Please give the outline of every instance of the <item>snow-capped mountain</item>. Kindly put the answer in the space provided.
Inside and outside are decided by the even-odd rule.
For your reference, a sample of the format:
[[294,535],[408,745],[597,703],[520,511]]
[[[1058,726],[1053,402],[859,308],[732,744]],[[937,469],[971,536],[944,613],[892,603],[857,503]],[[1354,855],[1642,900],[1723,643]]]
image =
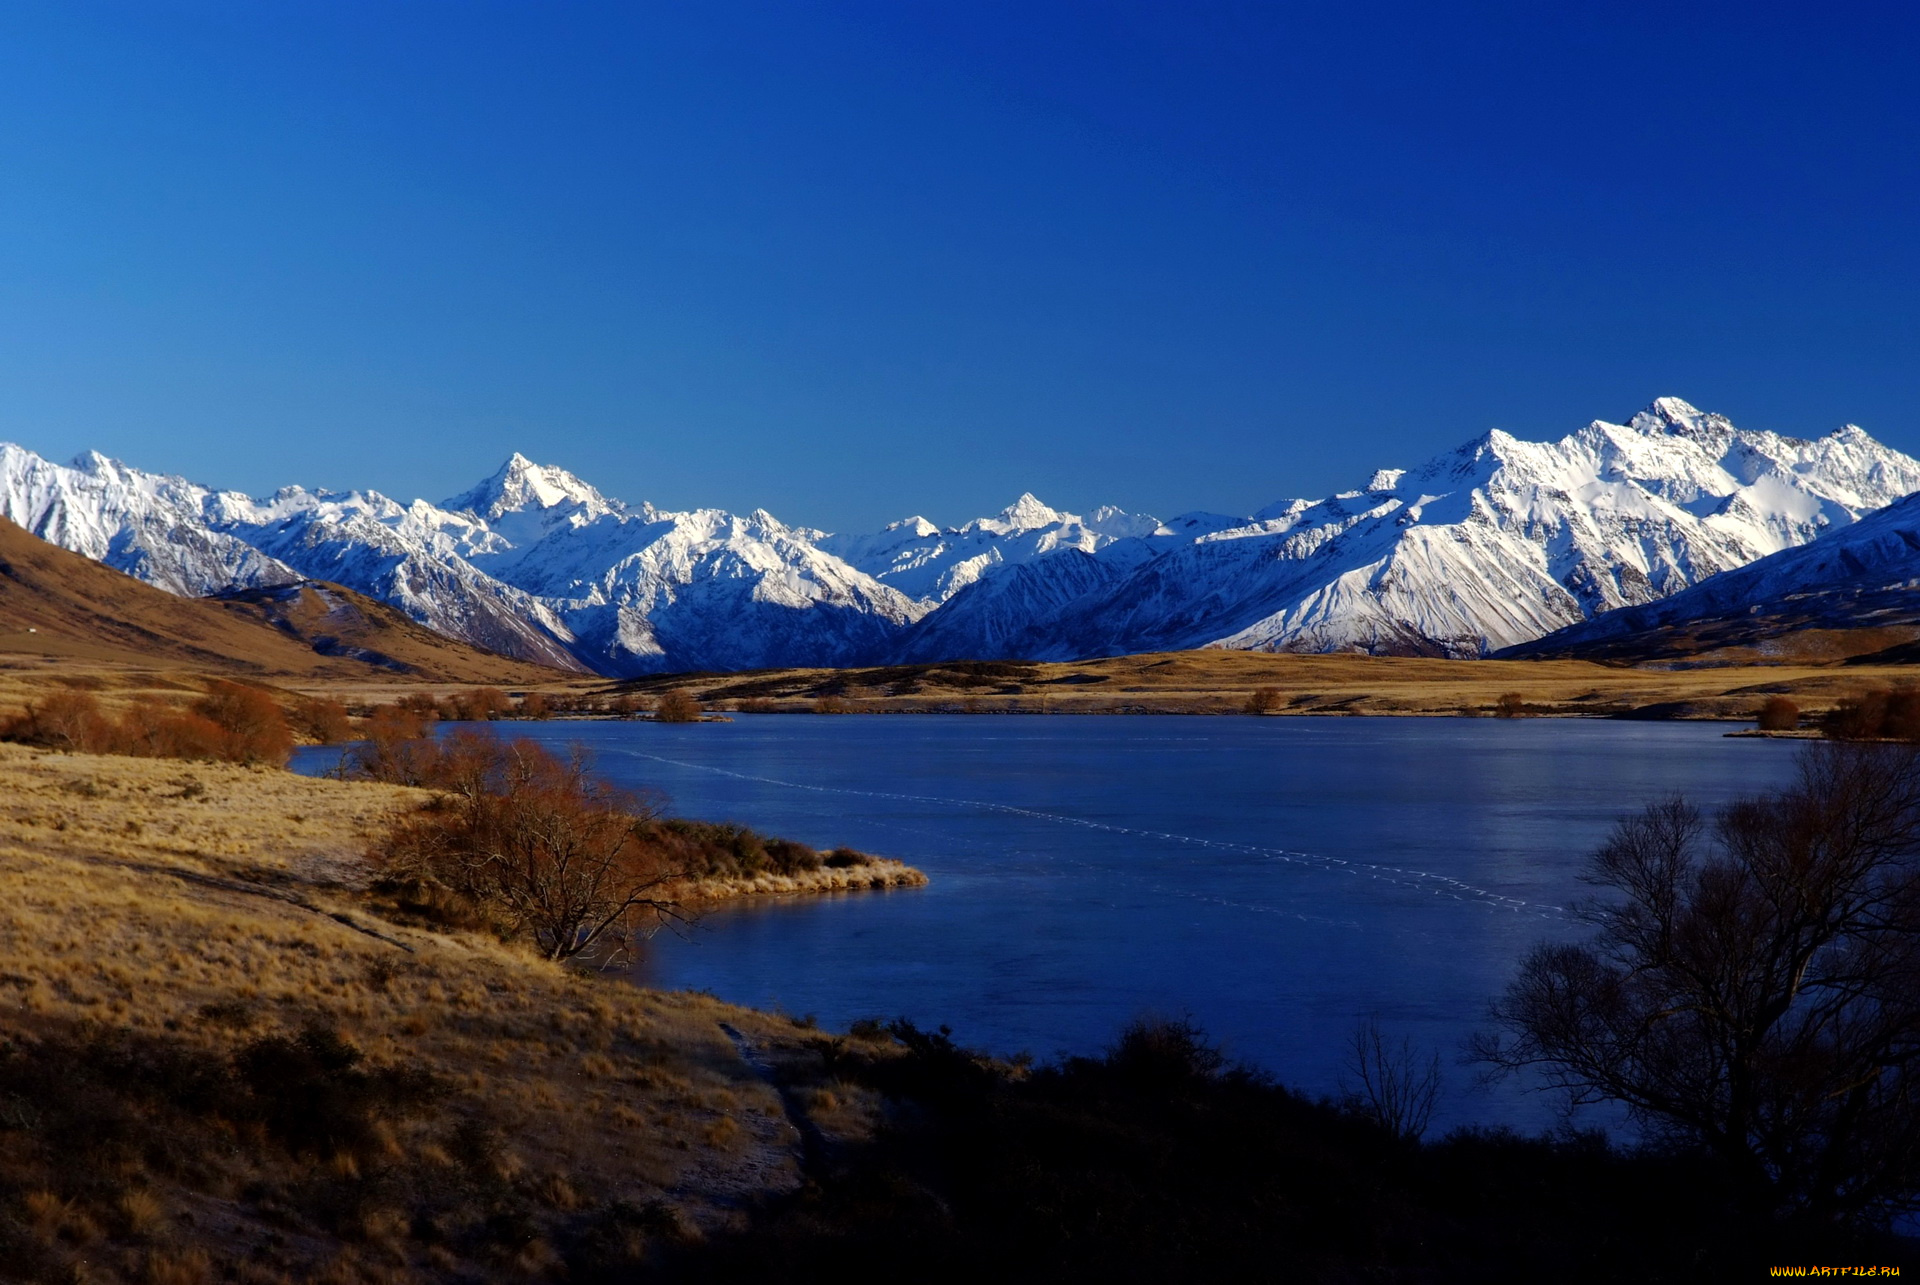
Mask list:
[[55,465],[14,444],[0,443],[0,514],[41,537],[181,596],[202,596],[225,588],[247,588],[295,582],[300,575],[246,542],[213,529],[206,521],[203,504],[210,492],[181,478],[135,471],[94,451],[85,453],[68,466]]
[[[1850,425],[1813,441],[1743,430],[1674,398],[1663,398],[1623,425],[1597,421],[1555,443],[1525,442],[1496,429],[1414,470],[1381,470],[1360,490],[1275,505],[1236,527],[1204,533],[1138,565],[1128,576],[999,641],[999,654],[1044,659],[1192,647],[1480,656],[1617,607],[1654,600],[1784,548],[1798,546],[1920,488],[1920,464]],[[961,609],[963,594],[942,611]]]
[[1822,644],[1843,654],[1877,650],[1893,640],[1888,631],[1911,637],[1920,627],[1920,494],[1897,501],[1813,543],[1786,549],[1712,578],[1670,597],[1586,620],[1501,653],[1505,656],[1618,656],[1631,659],[1690,655],[1731,646],[1767,654],[1788,635],[1808,630],[1860,630],[1860,644],[1823,637]]
[[93,453],[62,467],[16,446],[0,446],[0,512],[38,534],[180,594],[201,594],[310,579],[331,580],[392,603],[428,627],[518,658],[609,674],[966,658],[1063,659],[1164,648],[1215,647],[1478,656],[1617,608],[1653,601],[1780,550],[1796,548],[1920,488],[1920,464],[1849,426],[1812,441],[1747,431],[1669,397],[1620,425],[1597,421],[1556,443],[1525,442],[1497,429],[1415,470],[1379,470],[1363,488],[1318,500],[1285,500],[1245,519],[1198,512],[1165,521],[1103,507],[1083,519],[1025,495],[999,514],[947,529],[915,517],[871,535],[834,535],[784,524],[763,510],[670,512],[609,498],[571,473],[515,455],[486,481],[440,504],[292,487],[259,499],[136,470]]
[[675,514],[609,500],[575,476],[516,455],[488,480],[443,504],[402,503],[372,491],[332,492],[289,487],[261,500],[136,470],[95,455],[57,466],[15,446],[0,450],[0,510],[36,533],[178,593],[201,594],[307,579],[334,581],[389,602],[430,628],[519,659],[617,675],[671,669],[848,663],[879,652],[927,608],[812,546],[818,532],[788,528],[762,511],[742,517],[711,509]]
[[1054,510],[1028,492],[994,517],[976,519],[956,528],[942,529],[918,515],[887,526],[878,534],[862,536],[827,535],[819,538],[817,546],[873,577],[919,600],[940,603],[1000,568],[1067,551],[1091,554],[1121,539],[1150,535],[1161,528],[1156,519],[1103,506],[1087,518]]

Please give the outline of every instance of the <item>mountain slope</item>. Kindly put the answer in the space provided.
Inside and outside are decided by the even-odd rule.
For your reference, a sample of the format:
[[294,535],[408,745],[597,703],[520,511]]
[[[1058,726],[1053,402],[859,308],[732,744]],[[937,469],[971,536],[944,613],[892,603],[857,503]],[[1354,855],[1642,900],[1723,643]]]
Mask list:
[[510,682],[554,677],[553,673],[490,655],[413,625],[392,609],[332,585],[296,584],[238,591],[235,601],[180,597],[43,540],[0,517],[0,650],[144,664],[175,664],[234,673],[356,678],[398,673],[439,681]]
[[1528,443],[1496,430],[1414,471],[1382,470],[1364,490],[1274,506],[1243,526],[1199,536],[1145,563],[1120,582],[1066,606],[1012,641],[1024,656],[1048,660],[1194,647],[1476,656],[1539,636],[1598,613],[1653,600],[1778,550],[1804,544],[1920,487],[1920,462],[1882,446],[1851,425],[1813,442],[1742,430],[1675,399],[1661,399],[1623,426],[1598,421],[1556,443]]
[[1501,652],[1507,658],[1557,657],[1641,661],[1721,655],[1728,659],[1793,659],[1885,656],[1886,649],[1920,638],[1920,495],[1908,497],[1812,544],[1788,549],[1715,577],[1669,598],[1609,613]]

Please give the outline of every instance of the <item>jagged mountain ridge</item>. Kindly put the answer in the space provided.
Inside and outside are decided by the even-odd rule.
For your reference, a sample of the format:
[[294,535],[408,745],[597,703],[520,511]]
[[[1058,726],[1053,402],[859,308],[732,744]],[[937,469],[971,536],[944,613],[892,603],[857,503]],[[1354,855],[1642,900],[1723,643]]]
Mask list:
[[1818,630],[1820,647],[1830,654],[1868,658],[1894,644],[1908,662],[1915,650],[1908,641],[1920,637],[1920,494],[1903,498],[1814,543],[1786,549],[1713,578],[1673,596],[1587,620],[1499,653],[1506,658],[1547,657],[1642,660],[1683,658],[1734,650],[1758,656],[1794,651],[1792,639]]
[[1623,425],[1597,421],[1555,443],[1526,442],[1496,429],[1416,470],[1380,470],[1361,491],[1279,503],[1246,518],[1197,513],[1166,521],[1104,508],[1083,519],[1024,496],[999,514],[947,529],[915,517],[862,537],[787,526],[763,510],[670,512],[611,499],[569,472],[515,455],[486,481],[440,504],[290,487],[261,500],[137,470],[91,453],[63,467],[16,446],[0,446],[0,512],[39,534],[180,594],[203,594],[325,578],[389,602],[428,627],[514,657],[609,674],[969,658],[1065,659],[1189,647],[1475,656],[1541,636],[1599,613],[1654,600],[1848,524],[1920,487],[1920,464],[1850,426],[1812,441],[1743,430],[1676,399],[1661,399]]
[[[1000,640],[997,654],[1047,660],[1196,647],[1478,657],[1607,611],[1660,598],[1784,548],[1802,545],[1920,488],[1920,464],[1850,425],[1814,441],[1748,431],[1671,398],[1657,401],[1623,426],[1597,421],[1555,443],[1532,443],[1495,430],[1415,470],[1381,470],[1364,490],[1274,505],[1244,524],[1179,542],[1117,581]],[[948,631],[969,607],[965,592],[943,607]]]

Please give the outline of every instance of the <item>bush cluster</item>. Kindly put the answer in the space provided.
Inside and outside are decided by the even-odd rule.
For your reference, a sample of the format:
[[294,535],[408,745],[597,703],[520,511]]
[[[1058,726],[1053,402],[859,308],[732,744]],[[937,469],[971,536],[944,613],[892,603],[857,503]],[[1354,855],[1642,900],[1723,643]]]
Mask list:
[[1775,695],[1768,698],[1761,707],[1757,720],[1759,729],[1766,731],[1790,731],[1799,727],[1800,709],[1796,703],[1784,696]]
[[675,860],[694,878],[753,877],[764,874],[792,876],[829,868],[844,868],[869,864],[874,858],[845,846],[824,852],[792,840],[762,835],[743,825],[672,819],[648,827],[648,838],[673,852]]
[[1820,730],[1828,737],[1841,740],[1920,740],[1920,690],[1908,688],[1874,689],[1842,701],[1823,717]]
[[0,723],[0,739],[67,751],[284,765],[292,750],[294,735],[276,700],[267,692],[244,684],[214,680],[205,695],[184,709],[149,698],[134,702],[118,718],[106,715],[90,691],[63,691],[30,703],[24,712]]
[[634,936],[677,910],[662,894],[674,883],[699,879],[787,875],[870,864],[874,858],[844,846],[823,852],[791,840],[766,836],[740,825],[664,818],[665,798],[655,793],[617,790],[594,778],[582,753],[563,760],[530,740],[504,741],[488,732],[465,730],[436,738],[422,735],[423,723],[407,710],[367,719],[367,739],[353,747],[341,765],[344,775],[436,790],[435,802],[395,823],[372,855],[383,876],[379,890],[407,913],[453,927],[487,927],[528,941],[551,958],[567,958],[584,953],[618,955]]
[[704,712],[698,699],[683,690],[674,689],[662,694],[656,701],[653,713],[655,721],[677,723],[700,722]]

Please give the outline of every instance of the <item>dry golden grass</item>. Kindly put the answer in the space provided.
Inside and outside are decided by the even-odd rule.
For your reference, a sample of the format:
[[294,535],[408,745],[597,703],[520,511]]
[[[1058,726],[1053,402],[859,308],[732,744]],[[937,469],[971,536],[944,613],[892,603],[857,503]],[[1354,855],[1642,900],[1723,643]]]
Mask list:
[[1517,693],[1533,713],[1564,715],[1607,714],[1660,705],[1685,706],[1683,717],[1752,718],[1767,695],[1788,694],[1813,715],[1860,691],[1909,682],[1912,672],[1898,667],[1807,663],[1685,668],[1628,667],[1567,660],[1501,661],[1259,653],[1205,650],[1140,655],[1067,663],[996,662],[985,665],[931,665],[844,670],[797,669],[702,677],[660,676],[619,686],[640,696],[662,685],[686,687],[711,706],[755,711],[810,712],[827,696],[841,712],[1064,713],[1241,713],[1257,689],[1274,688],[1273,713],[1303,715],[1492,715],[1502,694]]
[[[364,1210],[352,1254],[328,1238],[282,1236],[267,1213],[234,1198],[249,1184],[360,1183],[369,1167],[449,1165],[460,1144],[447,1132],[451,1118],[482,1120],[500,1139],[486,1165],[555,1228],[618,1199],[639,1207],[663,1199],[693,1228],[721,1224],[744,1197],[798,1183],[797,1150],[778,1095],[744,1059],[719,1023],[797,1066],[819,1038],[780,1018],[727,1006],[705,996],[643,991],[620,980],[547,965],[486,937],[439,934],[378,919],[361,898],[362,854],[375,831],[421,796],[400,787],[310,779],[268,769],[51,753],[0,744],[0,1042],[92,1030],[172,1041],[220,1058],[263,1036],[330,1024],[376,1063],[424,1069],[450,1090],[449,1103],[433,1117],[385,1125],[373,1150],[304,1160],[242,1145],[231,1159],[208,1158],[199,1185],[158,1174],[126,1173],[99,1199],[28,1186],[0,1126],[0,1221],[22,1224],[61,1262],[107,1240],[125,1251],[86,1255],[112,1265],[100,1279],[182,1280],[214,1277],[262,1243],[288,1279],[434,1279],[476,1270],[451,1240],[413,1237],[398,1206]],[[555,1251],[550,1230],[530,1240],[515,1271],[537,1271]]]

